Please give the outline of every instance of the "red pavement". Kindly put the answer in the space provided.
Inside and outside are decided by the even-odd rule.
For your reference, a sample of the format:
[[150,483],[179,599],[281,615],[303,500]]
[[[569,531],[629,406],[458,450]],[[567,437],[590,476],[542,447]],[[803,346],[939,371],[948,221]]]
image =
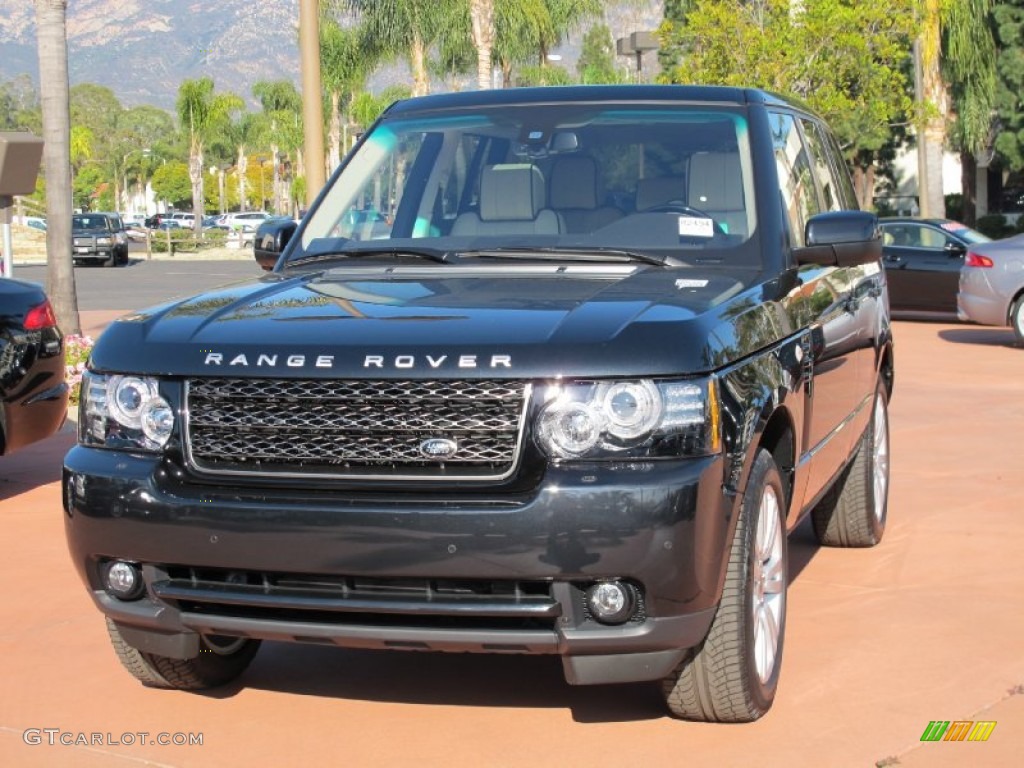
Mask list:
[[[0,575],[0,766],[212,766],[261,765],[574,767],[579,766],[870,766],[897,758],[900,766],[1020,766],[1024,758],[1024,703],[1024,668],[1024,514],[1024,489],[1019,446],[1024,424],[1024,349],[1015,348],[1009,330],[904,322],[896,325],[897,384],[892,409],[893,470],[889,530],[878,549],[848,551],[818,549],[804,527],[790,541],[792,581],[784,665],[776,706],[763,720],[747,726],[685,724],[665,717],[654,687],[642,685],[576,688],[565,685],[555,659],[360,652],[266,643],[240,686],[206,696],[145,689],[122,671],[107,643],[102,620],[73,572],[65,550],[59,496],[59,459],[74,437],[67,432],[0,461],[0,510],[5,546]],[[26,745],[26,728],[107,734],[124,743],[123,733],[202,732],[203,746],[110,743],[82,746]],[[986,743],[919,742],[929,720],[996,720],[997,726]],[[91,315],[82,322],[94,329],[111,318]]]

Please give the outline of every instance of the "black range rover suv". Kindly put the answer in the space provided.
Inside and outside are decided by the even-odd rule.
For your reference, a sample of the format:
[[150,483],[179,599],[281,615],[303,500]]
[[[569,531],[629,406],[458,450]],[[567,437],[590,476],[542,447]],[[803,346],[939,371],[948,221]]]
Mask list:
[[777,690],[786,623],[787,533],[807,514],[823,544],[864,548],[880,541],[886,520],[889,456],[887,405],[893,382],[892,339],[876,218],[859,210],[835,141],[820,120],[785,100],[754,90],[666,86],[523,89],[432,96],[394,104],[350,153],[303,220],[262,231],[257,255],[281,254],[267,276],[140,312],[112,324],[95,345],[83,388],[79,441],[64,460],[64,508],[70,553],[126,668],[145,684],[195,690],[240,676],[263,638],[363,648],[559,655],[573,684],[658,680],[674,715],[705,721],[749,721],[768,711]]

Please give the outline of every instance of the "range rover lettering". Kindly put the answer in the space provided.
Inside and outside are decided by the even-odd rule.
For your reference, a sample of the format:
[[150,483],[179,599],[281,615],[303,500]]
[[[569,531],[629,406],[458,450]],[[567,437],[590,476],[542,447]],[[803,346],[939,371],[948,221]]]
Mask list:
[[126,668],[146,685],[184,689],[218,686],[241,676],[263,639],[367,649],[556,655],[572,685],[654,681],[674,716],[705,721],[751,721],[765,714],[776,695],[784,649],[788,582],[786,534],[808,515],[823,544],[866,548],[879,542],[886,524],[889,459],[887,408],[893,385],[893,349],[877,219],[858,208],[838,146],[823,122],[797,105],[757,90],[682,86],[594,86],[435,95],[396,103],[361,137],[302,220],[264,223],[256,248],[265,276],[133,314],[112,324],[95,345],[83,387],[78,444],[65,456],[63,483],[69,553]]

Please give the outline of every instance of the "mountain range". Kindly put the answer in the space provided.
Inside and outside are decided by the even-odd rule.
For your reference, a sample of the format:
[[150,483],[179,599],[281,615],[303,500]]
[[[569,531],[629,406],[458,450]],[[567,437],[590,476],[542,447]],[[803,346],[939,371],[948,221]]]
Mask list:
[[[178,87],[183,79],[211,76],[219,90],[229,90],[249,98],[253,84],[259,80],[299,80],[298,0],[73,0],[69,1],[67,15],[70,83],[92,82],[110,87],[124,106],[148,104],[172,110]],[[38,77],[34,4],[29,0],[0,0],[0,82],[27,73],[36,82]],[[620,0],[607,2],[606,18],[614,34],[620,37],[638,29],[651,29],[662,19],[664,3],[657,0]],[[370,86],[409,80],[398,66],[376,78]],[[555,52],[564,53],[565,65],[574,62],[582,33]]]

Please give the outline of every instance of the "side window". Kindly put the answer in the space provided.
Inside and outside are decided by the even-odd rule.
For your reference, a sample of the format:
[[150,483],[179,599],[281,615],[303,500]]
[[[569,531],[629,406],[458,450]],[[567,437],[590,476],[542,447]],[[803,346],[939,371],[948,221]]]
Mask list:
[[821,211],[813,181],[811,166],[795,120],[791,115],[780,113],[770,113],[769,117],[783,209],[789,223],[791,242],[794,247],[804,246],[805,225],[808,219]]
[[859,209],[859,205],[851,176],[850,168],[845,159],[834,135],[819,125],[819,133],[823,138],[825,147],[833,158],[833,167],[836,172],[837,189],[839,193],[843,208],[853,210]]
[[822,192],[825,210],[830,211],[836,211],[844,208],[836,172],[834,165],[829,162],[828,151],[816,122],[803,118],[801,122],[812,160],[815,174]]
[[924,248],[933,249],[942,249],[946,244],[948,239],[946,235],[939,231],[931,227],[918,225],[911,225],[908,229],[912,231],[912,240],[914,245]]

